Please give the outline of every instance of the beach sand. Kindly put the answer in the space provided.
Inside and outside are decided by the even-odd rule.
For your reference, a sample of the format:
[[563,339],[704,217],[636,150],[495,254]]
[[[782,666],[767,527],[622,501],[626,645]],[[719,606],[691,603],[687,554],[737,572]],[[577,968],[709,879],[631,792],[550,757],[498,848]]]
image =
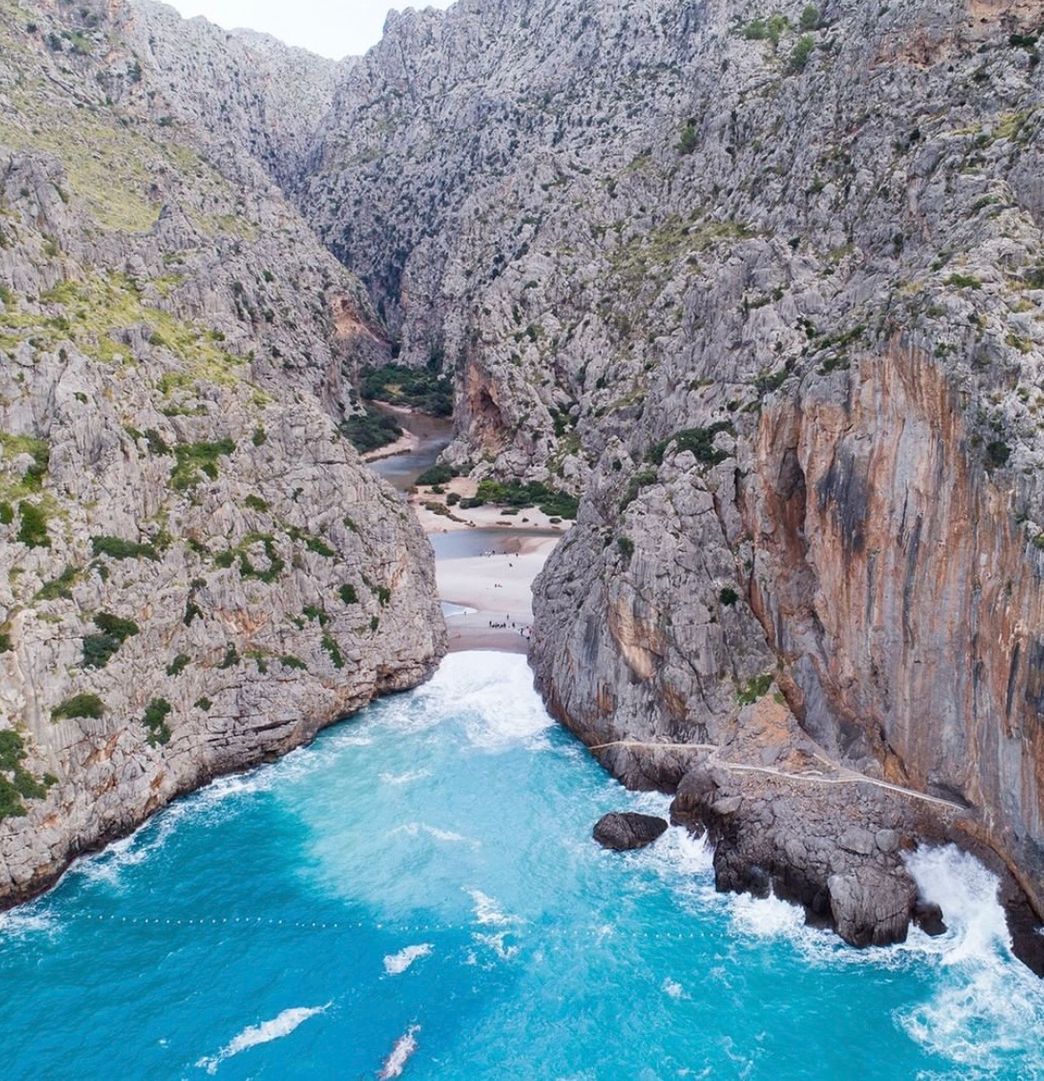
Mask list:
[[[447,615],[450,651],[487,650],[528,653],[528,638],[522,633],[532,627],[532,583],[561,537],[567,533],[572,522],[553,519],[533,507],[506,514],[502,508],[489,505],[468,509],[446,504],[450,492],[465,500],[475,495],[478,483],[469,478],[453,478],[437,493],[430,487],[415,489],[411,486],[418,473],[432,463],[449,440],[450,422],[383,403],[375,403],[379,409],[396,417],[406,430],[399,441],[365,456],[374,469],[405,494],[423,528],[437,548],[436,572],[439,597],[445,603],[467,609],[466,613]],[[438,544],[438,535],[474,531],[474,543]],[[478,555],[469,553],[494,548],[510,548],[513,554]]]
[[538,538],[521,538],[522,554],[482,556],[436,560],[436,573],[440,599],[473,610],[466,614],[447,617],[451,651],[482,649],[528,653],[528,641],[521,631],[532,626],[532,583],[559,539],[555,536]]
[[[446,496],[453,492],[465,499],[475,495],[477,483],[467,478],[455,478],[444,486],[444,493],[437,494],[430,488],[421,488],[410,494],[409,500],[426,532],[431,533],[472,528],[537,529],[565,534],[570,526],[570,522],[552,518],[533,506],[513,513],[505,513],[503,509],[490,504],[465,510],[458,504],[451,507],[446,504]],[[431,507],[439,507],[442,512],[434,511]]]

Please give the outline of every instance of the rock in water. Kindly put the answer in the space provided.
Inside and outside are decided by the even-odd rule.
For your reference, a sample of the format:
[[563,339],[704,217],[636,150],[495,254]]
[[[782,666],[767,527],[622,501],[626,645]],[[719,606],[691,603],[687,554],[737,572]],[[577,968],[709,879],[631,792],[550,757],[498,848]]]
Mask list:
[[629,812],[612,812],[602,817],[595,826],[593,832],[594,839],[605,848],[621,851],[643,848],[651,844],[663,834],[668,827],[668,823],[659,817]]
[[863,866],[847,874],[832,875],[828,880],[831,912],[839,935],[847,942],[855,946],[890,945],[905,941],[916,898],[914,886],[908,878],[889,873],[872,866]]
[[932,902],[925,901],[919,898],[916,903],[913,914],[913,920],[928,936],[937,937],[946,933],[948,929],[943,917],[942,909],[939,905]]

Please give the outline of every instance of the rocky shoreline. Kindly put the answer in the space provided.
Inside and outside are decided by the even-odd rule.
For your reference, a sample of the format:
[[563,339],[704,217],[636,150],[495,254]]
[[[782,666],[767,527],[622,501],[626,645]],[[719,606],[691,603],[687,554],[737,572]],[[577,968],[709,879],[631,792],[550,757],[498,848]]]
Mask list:
[[[719,891],[776,897],[803,907],[808,925],[829,929],[853,947],[884,946],[904,942],[912,924],[933,935],[946,931],[942,910],[921,898],[903,857],[921,845],[957,844],[983,862],[998,878],[998,896],[1006,916],[1014,954],[1038,975],[1044,977],[1044,936],[1025,892],[995,852],[973,838],[973,821],[968,811],[940,800],[926,803],[915,794],[881,787],[872,779],[857,780],[827,766],[823,757],[806,748],[791,755],[785,768],[721,761],[716,751],[659,744],[633,745],[625,741],[618,746],[589,748],[606,769],[632,790],[654,790],[673,796],[669,820],[713,844],[715,885]],[[623,826],[614,813],[596,826],[596,840],[613,848],[636,847],[641,825]],[[647,827],[642,843],[651,843],[659,832]]]

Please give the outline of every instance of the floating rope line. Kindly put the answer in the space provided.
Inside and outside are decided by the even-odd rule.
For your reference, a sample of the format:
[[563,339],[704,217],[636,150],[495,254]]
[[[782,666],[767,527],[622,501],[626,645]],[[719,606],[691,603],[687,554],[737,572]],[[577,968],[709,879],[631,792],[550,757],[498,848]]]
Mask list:
[[259,928],[295,930],[359,930],[363,929],[392,932],[398,934],[434,934],[460,928],[409,925],[405,926],[376,924],[365,921],[306,921],[288,920],[265,917],[181,917],[125,916],[114,914],[86,914],[84,918],[91,922],[97,922],[156,927],[217,927],[237,929],[255,929]]

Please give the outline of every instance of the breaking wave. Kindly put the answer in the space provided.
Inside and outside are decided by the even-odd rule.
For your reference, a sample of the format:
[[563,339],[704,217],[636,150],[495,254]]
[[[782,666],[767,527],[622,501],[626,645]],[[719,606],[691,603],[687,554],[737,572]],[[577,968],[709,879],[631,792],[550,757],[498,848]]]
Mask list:
[[407,947],[394,954],[385,956],[383,963],[386,975],[400,975],[412,966],[416,961],[430,955],[434,948],[429,942]]
[[420,1030],[420,1025],[412,1025],[396,1042],[391,1052],[385,1061],[378,1075],[379,1081],[390,1081],[401,1076],[407,1062],[416,1050],[418,1045],[416,1037]]
[[251,1048],[283,1038],[291,1034],[307,1020],[325,1012],[331,1004],[317,1007],[300,1007],[284,1010],[277,1017],[243,1029],[224,1047],[214,1055],[202,1058],[196,1063],[197,1067],[204,1069],[211,1075],[215,1074],[222,1062]]

